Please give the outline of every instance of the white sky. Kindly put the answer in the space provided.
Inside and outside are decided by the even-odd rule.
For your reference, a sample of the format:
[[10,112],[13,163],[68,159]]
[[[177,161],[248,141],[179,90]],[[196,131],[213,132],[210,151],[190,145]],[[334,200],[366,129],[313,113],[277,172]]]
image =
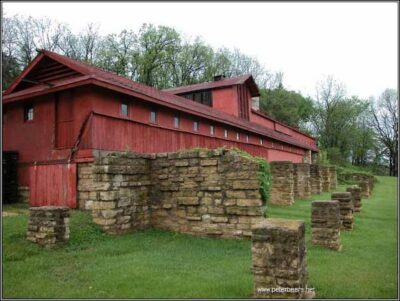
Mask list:
[[205,42],[215,48],[225,46],[229,48],[237,47],[245,54],[254,56],[271,71],[284,71],[284,84],[287,88],[301,92],[305,95],[314,95],[316,83],[328,75],[332,75],[346,85],[348,94],[362,97],[377,96],[386,88],[397,88],[398,78],[398,53],[397,4],[393,2],[389,3],[265,3],[254,2],[248,3],[226,2],[216,3],[196,2],[188,3],[101,2],[94,3],[72,2],[44,3],[3,2],[3,14],[8,17],[17,14],[36,17],[47,17],[69,24],[73,31],[77,32],[91,22],[98,23],[102,34],[117,33],[124,29],[138,30],[143,22],[169,26],[188,36],[201,36]]

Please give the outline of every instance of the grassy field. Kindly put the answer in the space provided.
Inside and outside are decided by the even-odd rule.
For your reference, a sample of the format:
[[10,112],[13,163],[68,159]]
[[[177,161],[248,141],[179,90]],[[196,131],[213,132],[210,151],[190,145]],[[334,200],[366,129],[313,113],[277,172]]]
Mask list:
[[[95,226],[91,224],[87,213],[73,211],[71,219],[71,240],[65,248],[44,249],[24,240],[27,222],[26,210],[21,206],[6,206],[2,209],[20,215],[3,217],[3,297],[10,298],[210,298],[246,298],[252,295],[251,254],[249,241],[221,240],[195,237],[156,230],[152,230],[116,237],[105,235]],[[329,199],[328,193],[306,200],[299,200],[290,208],[270,206],[268,212],[269,217],[280,217],[306,220],[307,257],[309,274],[309,286],[316,288],[317,298],[396,298],[397,291],[397,178],[380,177],[372,198],[363,201],[363,212],[356,215],[355,229],[351,232],[342,232],[343,251],[339,253],[311,245],[309,233],[310,205],[312,199]],[[338,190],[345,190],[342,185]]]

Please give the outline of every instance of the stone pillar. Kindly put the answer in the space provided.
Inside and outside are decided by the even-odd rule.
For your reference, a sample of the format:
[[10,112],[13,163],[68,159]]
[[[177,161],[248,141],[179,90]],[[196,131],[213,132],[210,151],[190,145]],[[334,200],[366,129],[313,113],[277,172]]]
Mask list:
[[340,205],[338,201],[313,201],[312,204],[311,225],[312,239],[313,244],[319,245],[335,250],[340,251],[342,246],[340,242],[340,227],[341,223],[340,216]]
[[354,185],[352,186],[347,188],[346,191],[351,193],[352,195],[352,199],[354,208],[354,212],[361,212],[362,205],[361,196],[361,188],[356,185]]
[[368,198],[370,195],[370,184],[368,180],[364,180],[366,181],[360,181],[358,185],[360,187],[361,191],[361,196],[365,198]]
[[[262,222],[254,226],[252,230],[252,268],[254,283],[254,298],[304,298],[307,281],[305,234],[305,228],[304,221],[289,220],[281,219],[267,219]],[[293,288],[294,292],[286,292],[279,291],[279,288]]]
[[331,190],[330,178],[331,178],[330,174],[330,170],[329,166],[326,166],[320,165],[321,176],[322,180],[321,184],[322,188],[322,192],[330,192]]
[[294,202],[294,193],[293,170],[293,163],[289,161],[275,161],[270,163],[271,167],[272,178],[271,189],[271,196],[270,200],[271,204],[284,205],[292,205]]
[[305,198],[310,196],[311,194],[310,181],[310,164],[304,163],[298,163],[293,165],[294,169],[294,196],[297,197]]
[[337,166],[333,165],[329,167],[330,177],[330,187],[331,191],[334,191],[336,189],[337,185],[337,174],[336,167]]
[[322,180],[321,176],[320,167],[318,164],[311,164],[310,167],[310,182],[311,194],[316,195],[316,194],[320,194],[322,190]]
[[21,202],[29,204],[30,200],[30,191],[29,187],[25,186],[20,186],[18,187],[19,201]]
[[352,196],[350,192],[337,192],[331,194],[331,199],[334,200],[338,200],[340,204],[340,214],[342,223],[341,228],[341,229],[346,230],[352,230],[354,221],[353,216],[353,211],[354,209],[352,200]]
[[30,207],[29,212],[29,219],[27,235],[27,240],[31,241],[40,245],[50,246],[61,243],[67,242],[69,238],[69,210],[67,207],[45,206],[40,207]]

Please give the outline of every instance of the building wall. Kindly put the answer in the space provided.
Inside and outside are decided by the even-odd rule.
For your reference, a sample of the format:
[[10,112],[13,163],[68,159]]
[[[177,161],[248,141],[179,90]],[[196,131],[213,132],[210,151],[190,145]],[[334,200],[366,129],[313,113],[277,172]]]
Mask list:
[[212,90],[212,92],[213,108],[220,111],[239,117],[239,107],[237,91],[236,86],[230,86],[232,87],[227,87],[215,89]]
[[[207,147],[212,148],[224,146],[240,148],[254,155],[263,157],[268,160],[291,160],[296,163],[302,161],[305,150],[269,140],[264,137],[262,146],[260,142],[260,136],[244,131],[239,131],[240,137],[236,139],[237,129],[211,121],[186,114],[180,113],[180,129],[174,129],[173,120],[176,112],[170,109],[150,105],[144,101],[108,90],[92,86],[87,86],[56,94],[47,95],[31,99],[34,104],[34,121],[23,122],[24,107],[22,102],[7,106],[4,120],[3,133],[4,150],[14,150],[20,153],[19,179],[20,185],[30,186],[30,167],[34,164],[52,164],[65,163],[71,153],[71,149],[76,141],[84,123],[93,111],[107,115],[103,116],[96,114],[88,121],[79,146],[80,150],[74,158],[91,158],[93,150],[130,150],[140,152],[171,152],[196,147]],[[121,102],[129,103],[129,115],[125,118],[121,114]],[[158,111],[157,124],[150,124],[150,112],[153,108]],[[193,126],[193,120],[199,121],[199,131],[194,133]],[[210,125],[215,127],[215,135],[210,135]],[[224,137],[224,129],[228,129],[228,138]],[[230,89],[229,93],[234,93],[235,89]],[[69,113],[64,115],[62,110]],[[248,134],[248,143],[246,138]]]

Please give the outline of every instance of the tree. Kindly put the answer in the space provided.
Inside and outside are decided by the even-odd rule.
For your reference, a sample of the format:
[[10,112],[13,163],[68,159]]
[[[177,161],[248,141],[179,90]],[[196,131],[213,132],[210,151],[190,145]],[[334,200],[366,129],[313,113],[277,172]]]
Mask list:
[[112,71],[122,76],[132,79],[137,76],[137,64],[135,60],[137,53],[136,49],[137,47],[137,39],[136,34],[132,31],[123,30],[119,35],[111,34],[105,37],[101,43],[99,51],[96,60],[96,65],[106,70]]
[[357,135],[358,119],[361,114],[368,108],[368,104],[364,101],[355,97],[347,98],[344,85],[336,80],[332,77],[328,77],[317,85],[316,99],[314,103],[314,108],[310,119],[310,123],[312,131],[318,138],[319,144],[321,148],[327,151],[328,159],[332,162],[342,164],[351,161],[352,151],[352,147]]
[[398,176],[398,160],[397,162],[398,154],[398,95],[396,90],[392,89],[386,89],[374,103],[371,113],[373,117],[371,120],[371,125],[375,132],[379,141],[383,147],[383,154],[386,154],[389,160],[389,175],[394,176]]
[[138,54],[135,58],[138,69],[138,75],[137,80],[144,84],[160,88],[165,88],[169,86],[171,66],[173,65],[173,59],[175,52],[179,49],[180,41],[180,35],[172,28],[161,26],[156,27],[153,25],[144,24],[140,30],[138,36]]
[[295,127],[305,127],[305,124],[309,121],[313,106],[312,99],[303,97],[299,92],[289,91],[284,88],[282,84],[278,88],[272,89],[260,89],[260,105],[262,110],[272,117]]

